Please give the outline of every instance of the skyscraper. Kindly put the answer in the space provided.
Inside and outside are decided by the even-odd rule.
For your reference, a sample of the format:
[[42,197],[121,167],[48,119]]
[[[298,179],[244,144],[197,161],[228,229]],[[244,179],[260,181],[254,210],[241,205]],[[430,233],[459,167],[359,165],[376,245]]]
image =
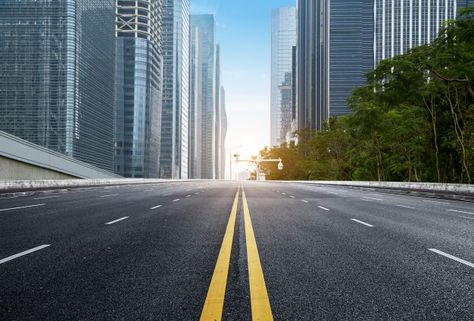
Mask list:
[[117,68],[116,89],[116,111],[115,120],[116,124],[115,137],[116,142],[115,171],[122,176],[143,178],[158,177],[160,141],[162,79],[163,64],[161,50],[162,31],[161,33],[162,13],[161,0],[139,0],[131,1],[117,0],[116,35],[116,64]]
[[115,0],[22,0],[1,0],[0,8],[0,129],[24,139],[107,170],[113,171],[114,147],[113,143],[114,125],[115,29]]
[[220,105],[219,103],[220,111],[220,126],[219,139],[220,143],[219,148],[219,162],[220,162],[219,166],[220,170],[218,178],[223,179],[225,178],[226,166],[226,155],[227,155],[226,151],[225,144],[227,133],[227,124],[226,99],[225,90],[223,86],[221,86],[220,91]]
[[286,141],[286,134],[285,130],[291,130],[291,128],[286,127],[283,129],[284,124],[291,123],[291,113],[287,113],[286,107],[282,105],[282,93],[279,88],[287,81],[287,74],[290,73],[290,77],[289,81],[291,81],[292,65],[292,48],[296,45],[297,31],[297,19],[296,8],[292,7],[273,9],[272,16],[272,23],[271,36],[272,42],[271,46],[272,50],[271,59],[271,142],[272,146],[281,144]]
[[383,59],[405,53],[410,49],[434,40],[444,20],[455,18],[457,10],[473,2],[472,0],[374,0],[370,1],[350,0],[323,0],[319,1],[305,0],[298,0],[297,87],[296,103],[297,107],[296,117],[299,129],[307,128],[321,130],[325,120],[332,116],[339,116],[351,112],[346,105],[353,88],[365,84],[365,74],[371,70]]
[[474,3],[472,0],[375,0],[374,6],[375,16],[374,63],[378,64],[381,60],[405,53],[412,48],[429,43],[436,39],[438,33],[444,21],[456,18],[458,9]]
[[188,178],[189,136],[189,43],[190,39],[189,28],[189,22],[190,0],[164,0],[163,37],[164,70],[162,124],[160,167],[160,176],[166,178]]
[[221,134],[223,117],[222,119],[221,92],[221,49],[218,43],[216,46],[216,57],[215,80],[215,129],[214,138],[215,161],[215,172],[214,177],[217,179],[223,178],[221,176],[221,160],[222,156],[221,154],[222,138]]
[[191,18],[191,83],[190,87],[191,91],[190,126],[191,130],[190,141],[191,178],[196,178],[211,179],[215,178],[216,168],[216,88],[216,54],[215,31],[215,21],[213,15],[192,15]]

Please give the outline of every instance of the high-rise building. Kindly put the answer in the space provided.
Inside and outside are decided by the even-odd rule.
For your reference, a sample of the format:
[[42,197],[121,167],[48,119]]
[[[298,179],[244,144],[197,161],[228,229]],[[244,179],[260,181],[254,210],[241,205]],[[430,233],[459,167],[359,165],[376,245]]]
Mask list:
[[296,117],[299,130],[306,128],[320,130],[325,120],[332,116],[340,116],[350,112],[346,104],[353,88],[365,85],[365,74],[371,70],[383,59],[406,53],[409,49],[433,41],[445,20],[455,18],[458,9],[474,2],[470,0],[374,0],[370,1],[350,0],[298,0],[298,27],[296,95]]
[[444,21],[456,18],[459,8],[465,7],[470,4],[474,4],[473,0],[374,0],[374,6],[375,16],[374,63],[378,64],[381,60],[405,53],[412,48],[425,44],[431,43],[437,36],[439,31],[443,25]]
[[218,43],[216,46],[216,57],[215,80],[215,129],[214,138],[215,161],[214,159],[215,165],[214,171],[215,171],[214,177],[217,179],[223,178],[221,176],[221,162],[222,154],[221,156],[222,135],[221,137],[222,124],[223,118],[222,120],[221,97],[221,49]]
[[192,15],[190,20],[191,26],[191,40],[190,44],[191,48],[191,75],[190,94],[191,98],[190,113],[190,127],[191,131],[190,138],[190,178],[214,179],[216,171],[216,79],[216,54],[215,31],[215,21],[213,15]]
[[123,176],[142,178],[158,177],[160,142],[162,78],[162,71],[161,38],[162,8],[161,0],[116,0],[116,38],[116,64],[117,74],[116,78],[115,153],[115,172]]
[[163,37],[164,72],[162,116],[162,129],[160,163],[160,177],[167,178],[188,178],[189,156],[189,55],[190,27],[189,22],[190,0],[164,0]]
[[1,0],[0,8],[0,129],[16,136],[107,170],[113,171],[114,149],[114,102],[115,52],[115,0]]
[[226,151],[225,144],[227,133],[227,124],[228,126],[227,120],[226,103],[226,99],[225,90],[223,86],[221,86],[220,91],[220,105],[219,103],[220,111],[220,126],[219,139],[220,143],[219,148],[219,165],[220,170],[218,178],[223,179],[225,178],[226,168],[226,155],[227,157]]
[[292,48],[296,45],[297,37],[297,15],[295,7],[282,8],[274,9],[272,13],[271,46],[271,139],[272,146],[281,144],[286,141],[286,137],[288,128],[283,129],[284,124],[291,123],[291,114],[283,110],[286,106],[282,106],[282,93],[279,88],[285,83],[288,73],[292,74]]

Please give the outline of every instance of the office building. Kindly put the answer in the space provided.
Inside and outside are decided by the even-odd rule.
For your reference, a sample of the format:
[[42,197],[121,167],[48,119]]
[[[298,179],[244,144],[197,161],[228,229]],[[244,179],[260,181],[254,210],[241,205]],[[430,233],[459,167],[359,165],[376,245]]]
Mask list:
[[215,31],[215,21],[213,15],[191,15],[191,40],[190,44],[191,50],[191,75],[190,94],[191,98],[190,113],[190,144],[189,148],[190,152],[190,178],[214,179],[216,175],[216,95],[216,54]]
[[123,176],[138,178],[154,178],[159,176],[159,164],[161,121],[161,106],[163,67],[163,60],[161,52],[162,34],[161,30],[162,16],[162,7],[161,0],[140,0],[134,1],[126,0],[117,0],[116,35],[116,64],[117,68],[116,85],[116,111],[115,120],[116,124],[115,137],[115,172]]
[[227,155],[225,145],[227,133],[227,127],[228,125],[226,107],[226,99],[225,90],[223,86],[221,86],[220,91],[220,117],[219,148],[219,170],[220,168],[218,179],[225,179],[226,167],[226,157]]
[[425,44],[431,43],[437,36],[445,21],[455,19],[460,8],[465,7],[470,4],[474,4],[473,0],[374,0],[375,21],[374,44],[374,63],[378,64],[381,60],[405,53],[415,47]]
[[39,0],[1,0],[0,8],[0,129],[21,138],[107,170],[113,171],[114,149],[114,107],[115,47],[115,0],[59,0],[55,1]]
[[188,178],[189,158],[189,46],[190,36],[189,31],[190,27],[189,22],[190,0],[164,0],[163,23],[163,45],[164,67],[161,146],[160,161],[160,177],[166,178],[183,179]]
[[[291,113],[287,113],[286,106],[282,106],[282,93],[279,87],[286,83],[288,73],[292,74],[292,52],[293,48],[296,44],[297,34],[297,19],[296,8],[292,7],[274,9],[272,13],[271,42],[271,135],[271,146],[278,145],[286,141],[286,134],[285,130],[289,130],[288,126],[283,129],[284,124],[291,123]],[[291,82],[291,75],[289,79]]]

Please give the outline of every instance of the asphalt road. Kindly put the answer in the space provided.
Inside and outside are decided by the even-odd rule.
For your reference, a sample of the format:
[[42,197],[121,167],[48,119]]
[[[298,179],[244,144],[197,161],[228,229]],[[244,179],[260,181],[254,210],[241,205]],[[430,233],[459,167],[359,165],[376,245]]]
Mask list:
[[312,320],[474,320],[474,204],[351,189],[346,187],[324,187],[298,183],[215,182],[198,182],[136,185],[77,189],[0,199],[0,320],[221,320]]

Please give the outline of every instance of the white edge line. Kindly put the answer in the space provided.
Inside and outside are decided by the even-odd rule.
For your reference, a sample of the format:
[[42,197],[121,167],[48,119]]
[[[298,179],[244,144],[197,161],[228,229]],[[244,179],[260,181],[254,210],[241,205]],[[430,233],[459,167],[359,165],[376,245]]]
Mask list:
[[10,208],[0,209],[0,212],[9,211],[11,210],[24,209],[36,207],[44,206],[47,204],[43,203],[41,204],[37,204],[25,206],[22,206]]
[[159,208],[163,206],[161,205],[157,205],[157,206],[150,208],[150,210],[154,210]]
[[2,264],[12,260],[28,254],[38,251],[50,246],[50,244],[46,244],[44,245],[38,246],[34,248],[27,250],[11,256],[5,258],[0,260],[0,264]]
[[322,206],[318,206],[318,208],[319,208],[326,211],[331,211],[329,209]]
[[409,209],[414,209],[416,208],[404,205],[399,204],[395,204],[396,207],[404,208]]
[[437,254],[444,256],[453,260],[471,267],[472,268],[474,268],[474,263],[472,263],[468,261],[462,259],[449,254],[433,248],[428,249],[428,250]]
[[372,197],[362,197],[363,200],[370,200],[379,201],[383,201],[383,199],[376,198]]
[[43,200],[47,199],[60,198],[60,196],[47,196],[43,197],[39,197],[33,199],[35,200]]
[[109,222],[105,223],[107,225],[115,224],[115,223],[125,220],[129,218],[128,216],[124,217],[123,217],[119,219]]
[[350,219],[353,221],[360,224],[373,228],[371,227],[374,227],[374,225],[369,224],[365,222],[355,219]]
[[459,213],[463,214],[474,215],[474,212],[461,211],[459,210],[448,209],[445,211],[450,212]]

